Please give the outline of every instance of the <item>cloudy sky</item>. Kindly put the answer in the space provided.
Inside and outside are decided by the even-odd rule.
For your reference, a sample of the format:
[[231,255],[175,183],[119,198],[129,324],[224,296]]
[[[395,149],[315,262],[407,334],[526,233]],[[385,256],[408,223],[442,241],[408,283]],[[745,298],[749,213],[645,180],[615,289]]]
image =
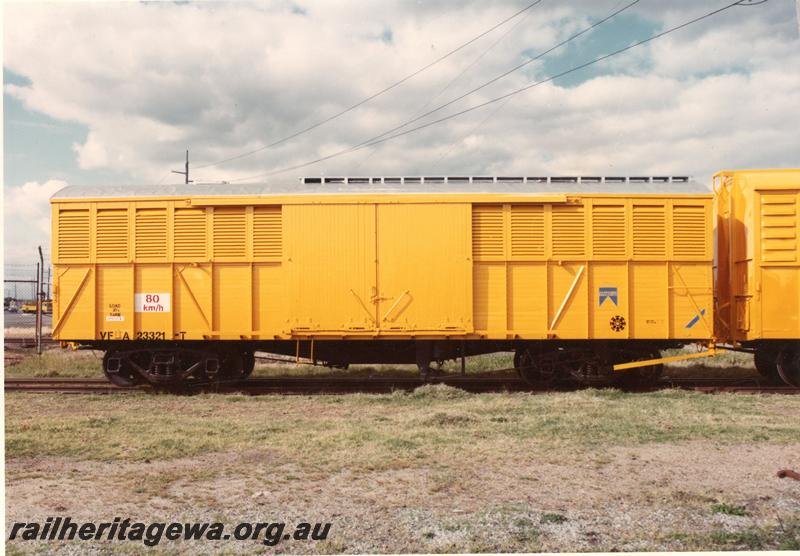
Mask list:
[[[270,148],[265,146],[334,115],[421,68],[525,8],[532,0],[499,2],[467,1],[284,1],[248,3],[185,2],[6,4],[4,10],[4,159],[5,261],[31,263],[35,244],[49,244],[48,196],[65,184],[118,184],[169,183],[183,179],[169,170],[181,169],[185,148],[190,150],[194,179],[264,181],[311,175],[527,174],[532,175],[692,175],[704,181],[722,168],[800,166],[800,48],[797,0],[770,0],[757,6],[736,6],[701,22],[510,98],[384,143],[300,169],[275,172],[349,148],[444,104],[627,6],[632,0],[545,0],[394,89],[328,123]],[[723,0],[640,0],[607,22],[489,86],[409,126],[413,128],[557,74],[731,3]],[[212,163],[253,150],[257,153],[218,165]]]

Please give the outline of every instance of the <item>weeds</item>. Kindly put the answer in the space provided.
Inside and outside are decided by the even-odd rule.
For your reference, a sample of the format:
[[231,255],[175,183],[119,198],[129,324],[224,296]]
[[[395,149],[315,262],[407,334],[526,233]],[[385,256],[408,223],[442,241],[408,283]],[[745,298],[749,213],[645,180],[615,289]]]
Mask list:
[[711,509],[713,513],[717,513],[734,516],[747,516],[748,514],[745,507],[741,506],[733,505],[725,503],[712,504]]

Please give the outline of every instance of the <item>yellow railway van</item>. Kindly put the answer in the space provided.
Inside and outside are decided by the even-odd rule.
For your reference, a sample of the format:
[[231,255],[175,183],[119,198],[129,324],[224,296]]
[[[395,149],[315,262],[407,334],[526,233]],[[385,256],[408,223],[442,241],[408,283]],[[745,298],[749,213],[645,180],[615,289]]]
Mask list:
[[800,350],[797,343],[800,338],[800,232],[798,225],[800,210],[800,169],[724,171],[714,175],[718,252],[716,287],[717,305],[716,336],[736,346],[754,350],[756,367],[764,376],[775,379],[778,375],[788,383],[800,387]]
[[[653,177],[609,178],[486,177],[324,178],[262,185],[198,184],[162,187],[67,187],[53,196],[54,338],[105,350],[104,369],[110,380],[122,384],[246,376],[252,369],[255,350],[301,357],[323,364],[345,366],[352,363],[416,363],[424,374],[430,372],[431,363],[475,354],[514,350],[516,367],[529,382],[568,376],[587,382],[609,380],[614,363],[655,358],[658,350],[713,338],[712,199],[711,191],[686,178]],[[654,365],[623,374],[652,379],[661,368]]]

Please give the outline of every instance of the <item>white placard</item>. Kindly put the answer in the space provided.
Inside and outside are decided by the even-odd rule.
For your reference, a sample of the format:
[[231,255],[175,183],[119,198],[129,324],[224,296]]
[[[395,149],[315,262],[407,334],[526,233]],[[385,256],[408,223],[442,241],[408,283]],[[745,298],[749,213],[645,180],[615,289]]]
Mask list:
[[170,312],[170,293],[135,293],[135,312],[140,313],[157,313]]

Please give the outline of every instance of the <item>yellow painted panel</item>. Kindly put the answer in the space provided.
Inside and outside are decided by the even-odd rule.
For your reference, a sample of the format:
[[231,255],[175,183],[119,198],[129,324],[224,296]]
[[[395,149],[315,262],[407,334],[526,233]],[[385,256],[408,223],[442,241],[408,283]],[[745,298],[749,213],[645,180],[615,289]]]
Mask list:
[[800,291],[798,287],[800,276],[800,267],[772,267],[770,268],[762,268],[761,276],[762,286],[761,308],[762,314],[762,334],[764,338],[800,338]]
[[137,335],[141,333],[144,339],[172,339],[172,309],[173,305],[172,292],[172,264],[138,264],[135,268],[135,289],[132,296],[134,301],[135,331]]
[[91,266],[87,265],[71,265],[54,267],[55,295],[58,301],[54,308],[54,327],[58,326],[53,338],[62,340],[81,339],[92,339],[95,335],[95,274]]
[[175,314],[175,329],[176,337],[187,339],[200,339],[211,333],[212,313],[212,282],[211,265],[206,264],[197,266],[183,265],[176,265],[175,280],[175,298],[174,302]]
[[501,259],[505,256],[504,241],[504,222],[503,205],[494,204],[492,205],[473,205],[472,212],[472,251],[476,260],[486,260]]
[[670,264],[671,306],[670,316],[672,325],[671,336],[675,338],[698,339],[705,339],[711,337],[713,333],[713,305],[711,283],[711,269],[710,265],[703,263]]
[[475,330],[482,332],[491,331],[504,337],[506,333],[506,309],[505,305],[506,293],[506,263],[474,263],[474,283],[473,287],[474,309],[474,318]]
[[96,317],[98,333],[100,338],[114,340],[125,339],[125,333],[128,339],[134,339],[134,300],[132,295],[134,271],[132,265],[97,265],[97,300]]
[[207,215],[205,209],[187,208],[176,208],[174,212],[174,256],[176,260],[187,260],[197,262],[205,261],[207,257]]
[[591,337],[597,339],[627,339],[630,335],[631,320],[629,312],[629,303],[627,271],[627,265],[623,263],[592,263],[589,268],[589,274],[590,290],[589,297],[591,321]]
[[331,331],[362,331],[375,329],[376,307],[371,301],[376,293],[375,205],[291,205],[283,208],[284,242],[288,291],[289,328],[303,333],[310,330]]
[[780,338],[795,339],[800,337],[798,322],[800,315],[800,242],[798,238],[798,194],[800,190],[800,169],[770,169],[760,170],[723,171],[715,175],[718,204],[716,233],[719,242],[717,295],[720,311],[724,311],[720,329],[721,339],[728,341],[744,341],[765,338]]
[[90,208],[73,208],[68,206],[58,209],[58,224],[55,241],[58,260],[63,262],[70,261],[88,261],[90,254]]
[[[559,338],[565,338],[574,339],[587,337],[588,329],[588,273],[584,264],[573,263],[561,265],[549,265],[549,319],[552,332]],[[578,275],[582,266],[584,268],[579,278]],[[558,316],[558,311],[563,305],[563,309]],[[574,282],[575,286],[569,294]]]
[[269,339],[276,335],[280,335],[287,326],[289,318],[285,305],[286,294],[285,296],[286,287],[284,276],[284,270],[279,263],[264,263],[254,265],[253,272],[254,287],[253,291],[254,301],[254,330],[261,332],[261,339]]
[[395,204],[377,206],[378,298],[378,314],[380,327],[387,330],[454,331],[467,331],[472,329],[469,298],[470,264],[470,246],[468,242],[468,227],[470,220],[470,205]]
[[593,204],[592,209],[592,251],[595,258],[610,257],[624,257],[626,253],[625,233],[626,229],[625,214],[625,205],[621,204]]
[[663,260],[666,256],[666,229],[665,208],[663,203],[654,204],[635,203],[632,208],[633,256],[637,258],[657,258]]
[[249,337],[252,331],[251,272],[251,264],[241,263],[218,263],[213,266],[213,304],[214,308],[213,323],[214,332],[219,331],[219,339],[241,339],[242,336]]
[[529,334],[545,338],[549,326],[547,310],[547,267],[545,263],[513,263],[508,265],[508,287],[509,329],[516,334]]
[[629,312],[631,316],[629,325],[632,338],[643,339],[656,339],[669,337],[669,305],[668,272],[666,263],[646,263],[640,262],[631,265],[630,279],[630,305]]

